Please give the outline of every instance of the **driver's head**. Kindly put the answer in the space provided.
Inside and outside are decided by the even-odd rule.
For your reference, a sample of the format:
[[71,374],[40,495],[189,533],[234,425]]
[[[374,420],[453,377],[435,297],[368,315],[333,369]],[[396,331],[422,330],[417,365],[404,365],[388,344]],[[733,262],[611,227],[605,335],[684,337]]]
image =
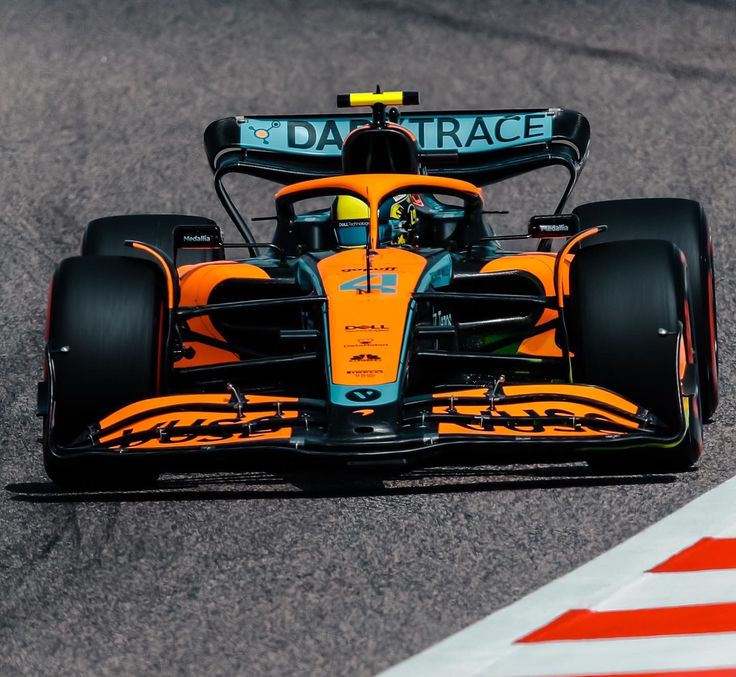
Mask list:
[[[347,195],[341,195],[336,197],[333,203],[333,220],[338,243],[341,248],[362,247],[366,246],[369,237],[370,207],[362,199]],[[379,242],[383,244],[389,243],[398,244],[412,243],[416,211],[410,195],[402,194],[386,199],[379,208],[378,220]]]
[[387,229],[388,237],[392,243],[398,245],[415,244],[415,226],[417,219],[417,211],[415,205],[417,199],[421,202],[420,197],[408,194],[400,194],[386,199],[379,209],[379,229],[383,226]]
[[366,202],[358,198],[348,195],[338,195],[333,202],[333,219],[338,246],[346,248],[367,246],[370,217],[370,208]]

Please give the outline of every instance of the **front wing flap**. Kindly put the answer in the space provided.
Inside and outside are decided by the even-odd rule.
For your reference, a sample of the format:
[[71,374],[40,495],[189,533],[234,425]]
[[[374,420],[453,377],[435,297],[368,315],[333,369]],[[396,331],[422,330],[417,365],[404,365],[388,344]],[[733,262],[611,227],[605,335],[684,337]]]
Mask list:
[[[530,447],[578,452],[600,446],[631,447],[672,444],[682,439],[688,430],[687,407],[683,407],[681,430],[671,430],[646,410],[607,390],[593,386],[566,384],[497,385],[493,388],[451,389],[405,400],[391,430],[372,433],[371,420],[379,414],[367,404],[356,406],[354,411],[333,412],[324,400],[238,393],[175,395],[152,398],[125,406],[91,427],[69,447],[53,449],[61,456],[93,452],[137,455],[202,454],[225,450],[236,452],[292,452],[300,455],[345,458],[409,456],[472,448],[489,451],[488,462],[493,462],[493,449]],[[331,436],[330,416],[355,415],[355,437]]]

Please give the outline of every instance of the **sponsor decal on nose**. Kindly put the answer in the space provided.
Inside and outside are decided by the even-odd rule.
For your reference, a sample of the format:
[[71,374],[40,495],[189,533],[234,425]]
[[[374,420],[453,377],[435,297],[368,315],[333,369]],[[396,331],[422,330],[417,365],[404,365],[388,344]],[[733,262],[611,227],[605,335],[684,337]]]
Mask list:
[[376,400],[381,397],[381,392],[379,390],[370,388],[355,388],[344,395],[350,400],[354,402],[368,402]]

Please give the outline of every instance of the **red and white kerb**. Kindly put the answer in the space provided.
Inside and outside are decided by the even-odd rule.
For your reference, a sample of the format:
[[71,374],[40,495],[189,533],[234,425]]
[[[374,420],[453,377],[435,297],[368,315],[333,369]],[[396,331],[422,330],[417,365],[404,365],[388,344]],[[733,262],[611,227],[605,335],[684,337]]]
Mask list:
[[607,677],[736,677],[736,481],[735,477],[591,562],[383,673],[382,677]]

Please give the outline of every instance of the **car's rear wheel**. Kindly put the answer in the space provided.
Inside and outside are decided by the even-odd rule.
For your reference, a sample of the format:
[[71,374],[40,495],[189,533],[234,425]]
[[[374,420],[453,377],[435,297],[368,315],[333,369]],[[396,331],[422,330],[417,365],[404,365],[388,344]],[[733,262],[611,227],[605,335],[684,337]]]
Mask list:
[[692,313],[701,389],[702,416],[706,421],[712,418],[718,403],[718,364],[715,289],[712,242],[704,211],[700,204],[691,200],[667,198],[627,199],[589,203],[577,207],[574,211],[579,217],[584,228],[604,224],[608,226],[606,231],[583,242],[581,246],[585,247],[604,242],[645,239],[662,239],[673,243],[682,250],[687,259],[689,292],[692,306]]
[[[687,432],[681,442],[670,446],[592,454],[589,463],[599,469],[677,471],[690,467],[700,456],[702,449],[702,425],[696,383],[692,383],[693,396],[683,398],[681,383],[682,358],[691,349],[690,308],[686,283],[687,270],[682,252],[670,243],[659,240],[640,240],[603,243],[580,250],[573,260],[570,272],[570,293],[566,317],[572,357],[573,378],[577,382],[601,386],[621,395],[649,411],[674,432],[681,428],[683,416],[689,420]],[[697,369],[691,369],[690,378],[697,383]]]
[[172,260],[176,257],[177,265],[194,264],[225,259],[223,247],[186,248],[176,251],[175,242],[175,229],[180,226],[185,226],[194,232],[220,235],[219,227],[213,221],[204,217],[172,214],[143,214],[141,215],[122,215],[105,217],[93,220],[87,225],[82,244],[82,255],[103,255],[126,256],[146,259],[148,255],[125,245],[125,240],[137,240],[153,246],[167,254]]
[[47,328],[48,348],[52,365],[48,375],[53,375],[51,417],[45,428],[44,460],[47,472],[54,482],[64,485],[118,484],[148,482],[156,478],[157,472],[150,464],[133,463],[121,458],[67,457],[54,453],[54,449],[71,445],[84,436],[88,427],[125,404],[159,394],[163,372],[166,328],[165,281],[156,263],[126,257],[98,256],[67,258],[59,264],[53,278]]

